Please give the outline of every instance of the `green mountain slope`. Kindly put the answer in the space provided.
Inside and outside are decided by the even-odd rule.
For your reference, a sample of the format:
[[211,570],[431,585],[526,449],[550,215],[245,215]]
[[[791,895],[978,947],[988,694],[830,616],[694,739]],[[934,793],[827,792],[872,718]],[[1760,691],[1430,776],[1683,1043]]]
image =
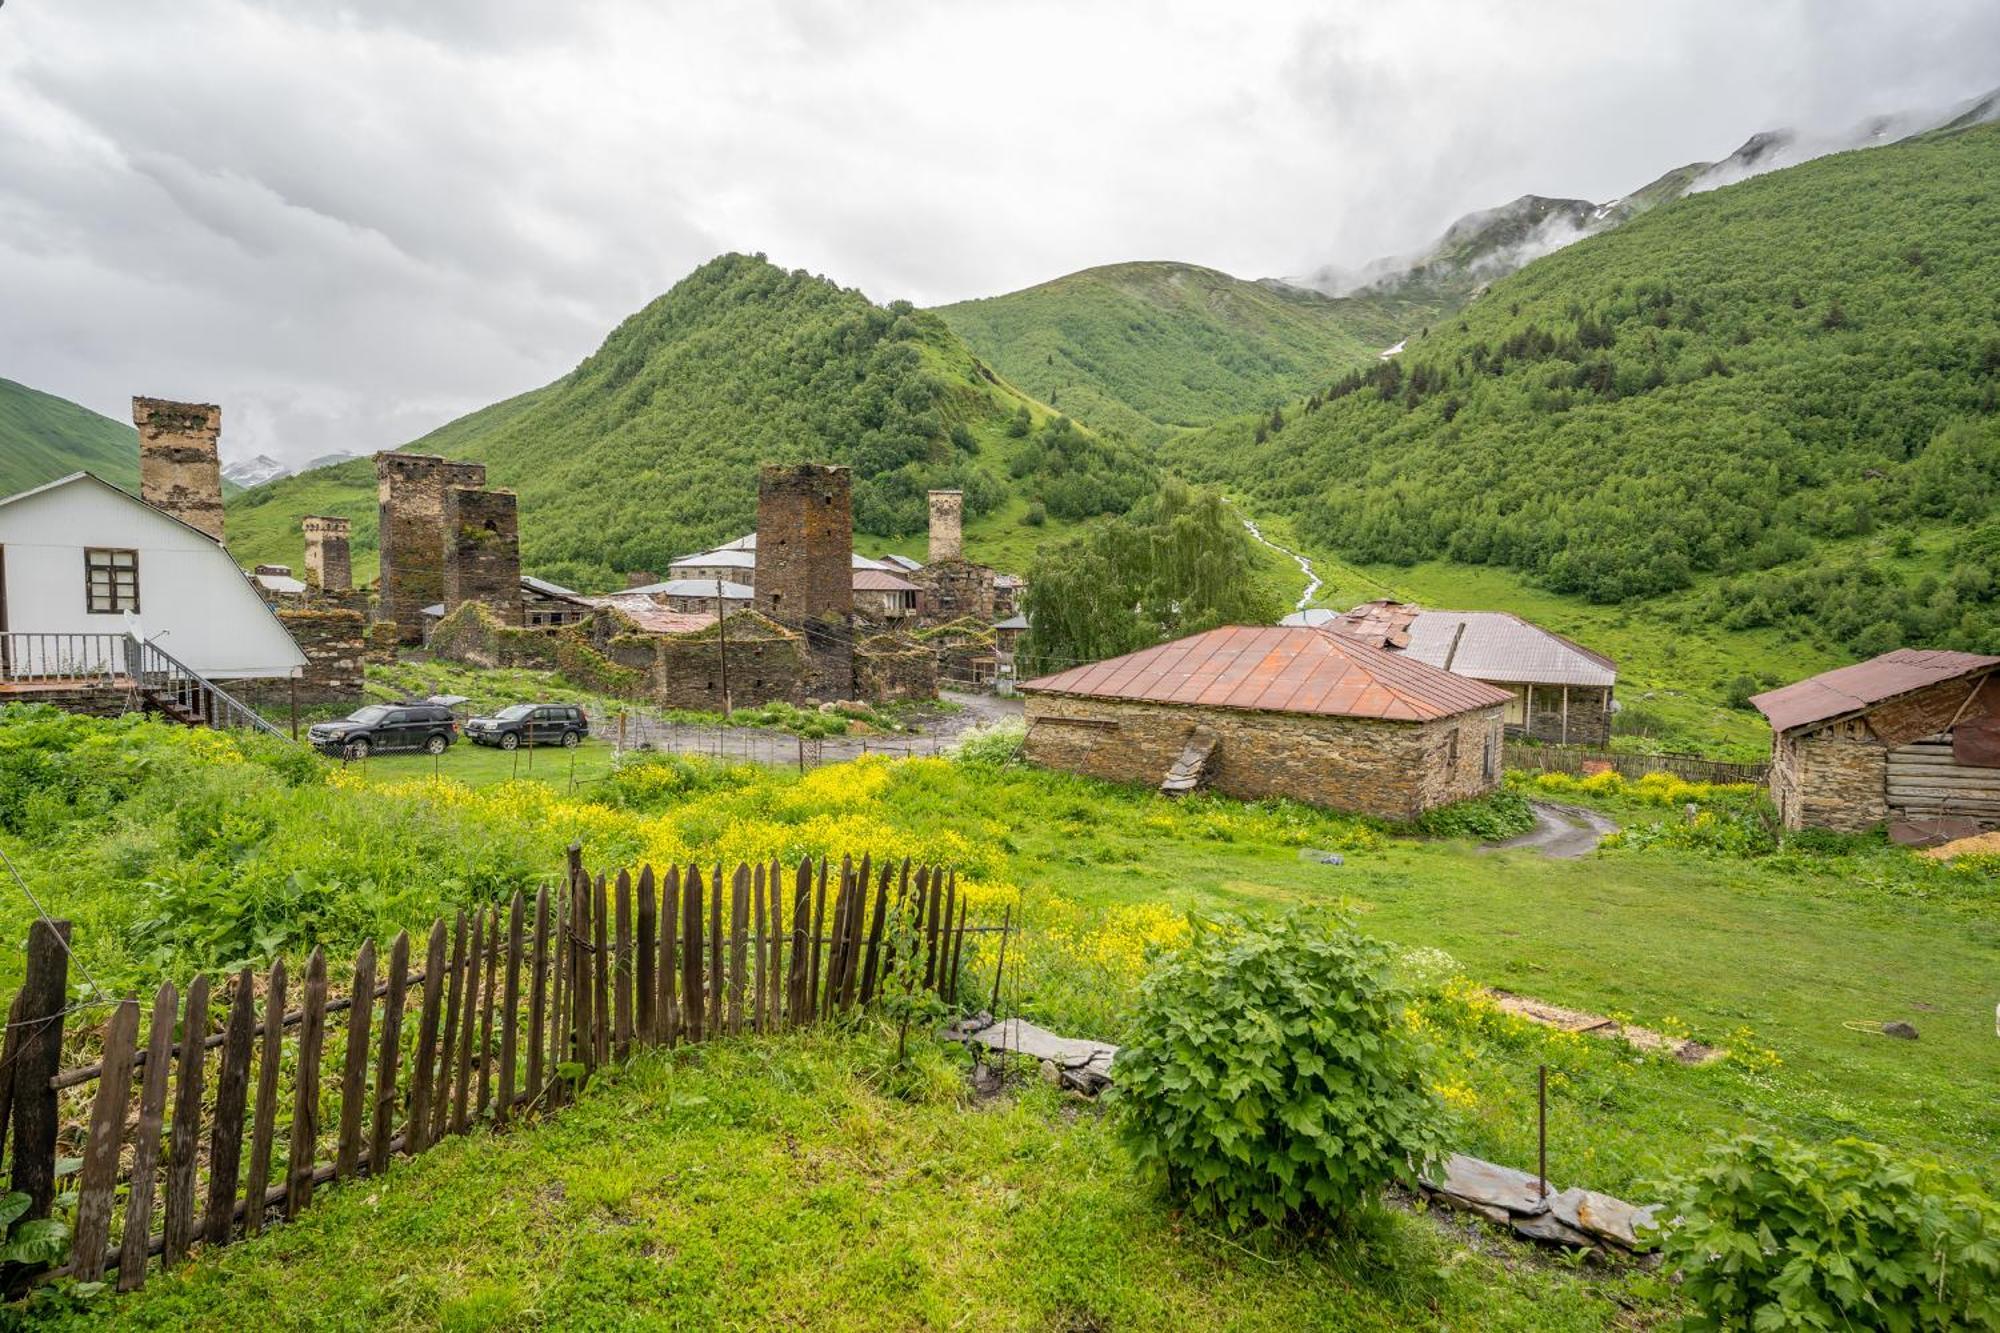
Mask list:
[[[974,530],[1037,502],[1045,515],[1066,521],[1124,509],[1152,486],[1151,469],[1134,449],[1078,430],[989,370],[937,316],[900,303],[884,308],[818,277],[778,269],[760,258],[729,254],[704,265],[624,323],[575,371],[550,385],[485,408],[406,445],[411,450],[484,461],[492,483],[521,493],[523,563],[531,570],[584,587],[613,583],[623,570],[661,570],[675,557],[753,526],[757,463],[818,458],[854,467],[856,528],[883,540],[918,533],[926,522],[925,490],[946,484],[964,487]],[[356,520],[356,546],[364,572],[375,544],[372,466],[362,459],[255,488],[230,507],[231,547],[242,560],[294,558],[298,518],[308,512],[343,513]]]
[[79,470],[87,470],[114,484],[136,489],[139,474],[136,431],[128,424],[121,423],[66,400],[0,377],[0,495],[11,494]]
[[1089,269],[1014,293],[939,307],[936,312],[978,354],[1009,379],[1080,421],[1149,441],[1238,412],[1271,408],[1345,369],[1364,365],[1428,316],[1378,300],[1340,301],[1307,291],[1246,281],[1207,268],[1171,262],[1136,262]]
[[[1546,588],[1606,603],[1651,597],[1721,578],[1697,612],[1729,626],[1776,625],[1859,653],[1905,641],[1990,649],[2000,638],[2000,411],[2000,254],[1990,224],[2000,200],[2000,126],[1826,158],[1669,204],[1527,266],[1395,358],[1339,380],[1291,411],[1281,432],[1248,417],[1171,443],[1167,456],[1185,471],[1246,489],[1260,506],[1296,515],[1302,536],[1355,561],[1404,563],[1435,559],[1520,569]],[[1891,550],[1936,552],[1927,577],[1870,558],[1856,539],[1895,529]]]

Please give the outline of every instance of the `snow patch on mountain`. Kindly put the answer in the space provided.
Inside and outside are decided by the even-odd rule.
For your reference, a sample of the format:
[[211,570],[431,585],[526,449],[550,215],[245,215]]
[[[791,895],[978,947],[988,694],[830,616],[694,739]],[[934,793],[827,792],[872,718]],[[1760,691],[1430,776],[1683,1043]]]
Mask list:
[[266,455],[260,454],[248,459],[240,459],[224,464],[221,470],[222,478],[243,487],[248,488],[290,475],[291,471],[286,465]]

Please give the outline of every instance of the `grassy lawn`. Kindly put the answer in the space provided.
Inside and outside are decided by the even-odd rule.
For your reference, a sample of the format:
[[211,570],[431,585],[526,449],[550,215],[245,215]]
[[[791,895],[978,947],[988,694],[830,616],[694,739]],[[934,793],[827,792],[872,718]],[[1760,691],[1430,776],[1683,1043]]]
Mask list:
[[[1223,1240],[1138,1187],[1101,1107],[1062,1097],[1031,1075],[983,1107],[963,1103],[945,1078],[933,1100],[912,1104],[876,1092],[886,1037],[808,1035],[647,1055],[598,1083],[579,1104],[532,1130],[457,1139],[377,1180],[330,1192],[299,1222],[199,1258],[112,1307],[120,1328],[235,1329],[252,1309],[259,1327],[289,1329],[447,1328],[1229,1329],[1588,1329],[1632,1326],[1630,1278],[1568,1267],[1500,1242],[1469,1248],[1433,1219],[1390,1213],[1343,1241]],[[102,1326],[101,1301],[41,1325]]]
[[560,748],[521,749],[510,752],[461,740],[440,757],[419,753],[379,754],[344,766],[359,781],[379,784],[399,782],[415,777],[441,776],[478,788],[517,779],[543,782],[568,792],[572,787],[582,790],[611,773],[615,760],[615,747],[609,740],[594,737],[567,751]]

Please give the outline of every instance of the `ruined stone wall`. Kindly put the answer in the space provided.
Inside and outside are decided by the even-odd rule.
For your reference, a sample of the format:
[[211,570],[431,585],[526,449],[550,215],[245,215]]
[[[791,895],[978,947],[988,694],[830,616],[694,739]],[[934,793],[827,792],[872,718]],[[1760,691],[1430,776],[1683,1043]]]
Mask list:
[[671,636],[654,639],[654,667],[649,684],[649,695],[663,707],[715,712],[723,709],[724,652],[728,698],[732,707],[745,708],[778,701],[797,702],[805,695],[810,668],[804,643],[796,637],[750,632],[741,624],[732,626],[724,648],[719,652],[716,637]]
[[481,464],[453,462],[434,456],[386,452],[375,455],[378,482],[380,579],[379,619],[395,625],[400,644],[420,644],[424,632],[423,607],[443,601],[445,554],[444,515],[446,490],[453,487],[477,488],[485,485],[485,469]]
[[881,636],[857,645],[855,656],[855,694],[858,699],[871,703],[937,698],[939,670],[937,655],[923,644],[893,636]]
[[221,413],[218,405],[185,403],[142,397],[132,398],[133,420],[139,434],[141,499],[221,541],[225,538],[218,443]]
[[[1243,799],[1288,797],[1339,810],[1404,821],[1440,804],[1485,793],[1498,786],[1498,763],[1486,776],[1484,739],[1497,734],[1502,724],[1498,707],[1430,724],[1167,706],[1133,702],[1030,695],[1025,704],[1029,727],[1024,754],[1031,762],[1115,781],[1158,785],[1198,726],[1208,727],[1219,739],[1207,771],[1212,789]],[[1460,733],[1455,762],[1449,762],[1453,731]]]
[[846,467],[813,464],[767,465],[760,469],[757,536],[756,609],[776,622],[805,634],[807,666],[803,697],[825,701],[848,698],[853,692],[853,628],[851,476]]
[[477,602],[489,608],[504,625],[518,627],[523,623],[518,526],[518,500],[512,490],[488,490],[454,486],[446,489],[444,497],[443,540],[445,544],[443,601],[447,614],[468,602]]
[[958,490],[933,490],[928,492],[929,509],[928,548],[928,562],[963,559],[963,492]]
[[[1611,691],[1600,687],[1568,687],[1567,728],[1564,722],[1563,686],[1528,685],[1527,710],[1524,724],[1515,730],[1543,743],[1609,748],[1611,734]],[[1511,689],[1518,687],[1508,682],[1493,682],[1498,688]]]
[[1835,725],[1807,735],[1792,734],[1776,737],[1770,779],[1772,796],[1787,829],[1820,828],[1843,832],[1865,832],[1887,821],[1887,749],[1869,735],[1865,721],[1857,720]]
[[305,581],[318,594],[337,597],[352,591],[351,548],[351,522],[346,517],[310,515],[303,518],[302,525],[305,541]]
[[919,586],[919,617],[925,624],[938,624],[961,619],[974,622],[988,628],[996,621],[994,570],[960,558],[929,563],[908,577]]

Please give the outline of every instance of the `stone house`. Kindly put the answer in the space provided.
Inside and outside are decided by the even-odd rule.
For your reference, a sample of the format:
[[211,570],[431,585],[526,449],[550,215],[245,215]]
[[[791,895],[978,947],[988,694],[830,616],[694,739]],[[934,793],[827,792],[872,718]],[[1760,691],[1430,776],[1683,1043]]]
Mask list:
[[641,595],[649,597],[672,612],[715,614],[720,608],[732,611],[749,608],[754,600],[754,590],[749,584],[723,580],[671,579],[643,584],[626,589],[624,596]]
[[1203,785],[1242,799],[1287,797],[1331,808],[1396,820],[1408,820],[1433,807],[1491,792],[1500,782],[1505,691],[1348,637],[1308,627],[1227,627],[1025,682],[1027,733],[1025,755],[1032,762],[1120,782],[1144,782],[1174,793]]
[[590,615],[592,608],[580,595],[570,589],[546,580],[524,575],[520,580],[523,625],[528,628],[553,628],[579,623]]
[[1785,828],[1861,832],[1886,824],[1897,841],[1926,843],[2000,827],[2000,656],[1901,648],[1861,663],[1829,671],[1753,697],[1750,701],[1768,720],[1774,732],[1770,790]]
[[1345,613],[1314,609],[1288,615],[1280,624],[1324,627],[1446,671],[1494,685],[1511,694],[1505,712],[1507,735],[1546,743],[1606,748],[1610,744],[1617,670],[1614,660],[1508,612],[1428,610],[1408,603],[1382,600],[1362,604]]
[[919,588],[908,580],[887,570],[857,570],[852,575],[855,614],[879,624],[892,624],[914,618],[918,611]]

